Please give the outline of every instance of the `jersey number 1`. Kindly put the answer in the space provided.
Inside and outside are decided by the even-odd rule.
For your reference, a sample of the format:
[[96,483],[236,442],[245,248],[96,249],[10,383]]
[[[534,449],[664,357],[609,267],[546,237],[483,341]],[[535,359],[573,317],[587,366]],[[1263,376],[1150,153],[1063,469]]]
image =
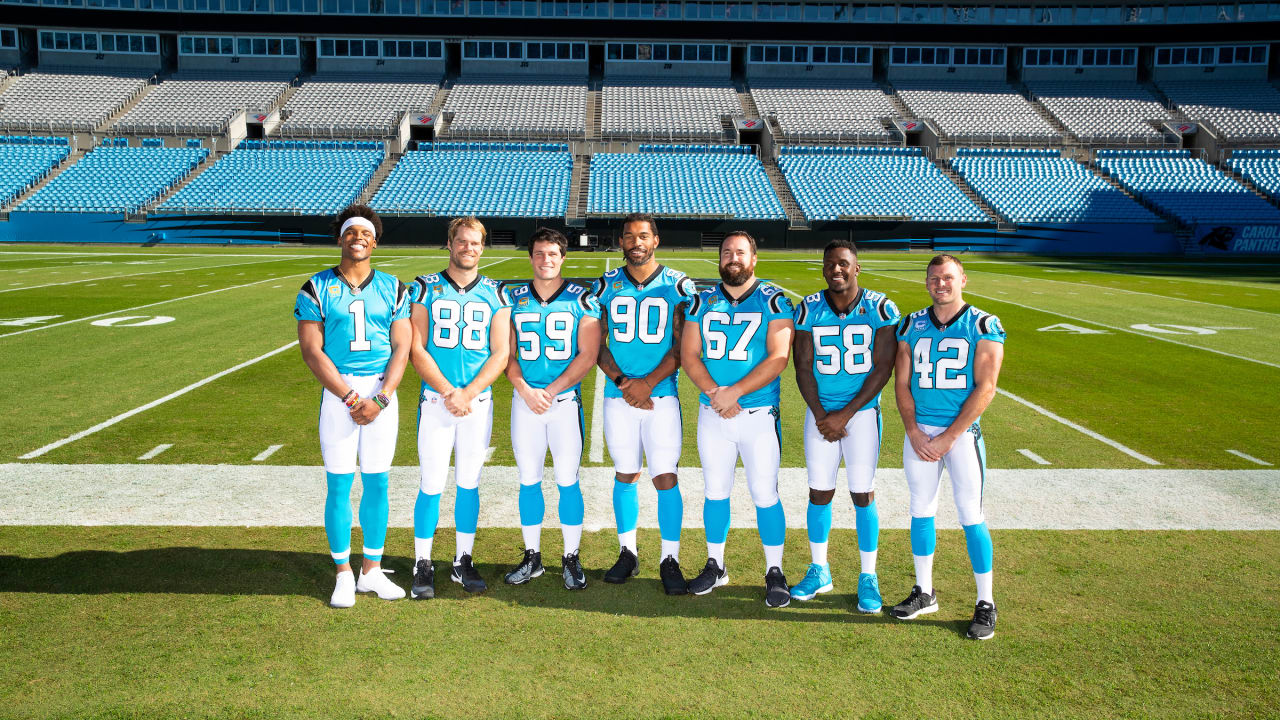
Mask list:
[[353,338],[348,345],[351,352],[367,351],[371,349],[371,344],[366,335],[365,300],[353,300],[348,307],[353,319]]

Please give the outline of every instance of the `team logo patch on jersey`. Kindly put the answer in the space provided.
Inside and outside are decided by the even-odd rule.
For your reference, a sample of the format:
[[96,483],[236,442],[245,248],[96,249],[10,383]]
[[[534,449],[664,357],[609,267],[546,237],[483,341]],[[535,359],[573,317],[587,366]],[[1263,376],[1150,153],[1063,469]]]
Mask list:
[[340,287],[336,285],[328,286],[328,292],[330,296],[336,297],[340,295],[341,291]]
[[924,319],[920,319],[915,322],[914,327],[917,330],[923,330],[926,326],[926,322]]
[[523,306],[527,306],[528,304],[528,298],[526,297],[521,297],[519,301],[518,300],[518,305]]
[[438,285],[433,287],[433,293],[438,294],[443,294],[444,290],[443,286]]
[[614,290],[621,290],[624,284],[620,281],[615,281],[612,286]]

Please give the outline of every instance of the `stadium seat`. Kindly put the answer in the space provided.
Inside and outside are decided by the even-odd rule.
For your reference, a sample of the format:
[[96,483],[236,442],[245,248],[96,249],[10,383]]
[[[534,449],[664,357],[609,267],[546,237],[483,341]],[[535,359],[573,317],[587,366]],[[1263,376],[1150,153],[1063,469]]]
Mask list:
[[564,216],[567,211],[573,159],[566,144],[534,144],[535,148],[522,150],[506,149],[502,143],[445,143],[423,144],[419,150],[406,152],[370,203],[378,212],[550,218]]
[[65,144],[48,144],[43,142],[43,138],[23,136],[0,136],[0,205],[6,205],[41,180],[69,155],[69,147]]
[[93,149],[16,208],[21,211],[98,212],[136,212],[162,195],[194,170],[209,154],[204,148],[162,148],[144,141],[144,147],[106,146]]
[[1280,223],[1280,210],[1260,198],[1248,189],[1199,158],[1192,157],[1189,150],[1132,151],[1098,150],[1096,165],[1128,189],[1187,224],[1257,222]]
[[664,146],[641,145],[638,153],[596,153],[591,160],[587,210],[594,214],[622,214],[632,212],[645,212],[657,215],[734,217],[744,219],[784,219],[786,215],[758,158],[747,149],[732,145],[733,150],[722,152],[689,146]]

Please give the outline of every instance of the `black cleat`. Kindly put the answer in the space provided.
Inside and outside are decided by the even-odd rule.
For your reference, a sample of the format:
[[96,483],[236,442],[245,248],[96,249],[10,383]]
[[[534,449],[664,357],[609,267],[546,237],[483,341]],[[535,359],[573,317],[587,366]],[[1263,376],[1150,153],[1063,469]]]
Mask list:
[[906,599],[892,608],[889,612],[893,617],[904,620],[913,619],[920,615],[937,612],[938,608],[936,597],[936,591],[932,594],[925,594],[917,584]]
[[685,582],[684,573],[680,572],[680,561],[669,555],[662,559],[662,564],[658,566],[658,574],[662,576],[662,591],[669,595],[687,595],[689,591],[689,583]]
[[452,565],[451,580],[462,585],[464,590],[470,593],[479,593],[487,590],[487,585],[473,565],[471,554],[463,554],[459,560]]
[[689,592],[695,595],[704,595],[710,593],[714,588],[727,584],[728,580],[727,571],[719,566],[714,559],[708,558],[703,570],[687,584]]
[[432,562],[427,559],[419,559],[416,564],[411,590],[411,599],[429,599],[434,598],[434,568]]
[[504,576],[504,582],[513,585],[518,585],[526,583],[532,579],[541,576],[544,570],[541,560],[541,554],[537,551],[526,549],[521,562],[511,571]]
[[765,602],[767,607],[774,608],[788,607],[791,597],[790,590],[783,573],[779,567],[773,566],[768,569],[765,577],[766,593]]
[[580,590],[585,588],[587,584],[584,571],[580,561],[578,551],[562,557],[562,565],[564,585],[567,590]]
[[973,619],[967,632],[967,638],[977,640],[986,640],[994,637],[997,614],[995,605],[985,601],[980,601],[976,604]]
[[639,571],[637,556],[627,548],[623,547],[616,562],[605,574],[603,578],[606,583],[620,584],[637,575]]

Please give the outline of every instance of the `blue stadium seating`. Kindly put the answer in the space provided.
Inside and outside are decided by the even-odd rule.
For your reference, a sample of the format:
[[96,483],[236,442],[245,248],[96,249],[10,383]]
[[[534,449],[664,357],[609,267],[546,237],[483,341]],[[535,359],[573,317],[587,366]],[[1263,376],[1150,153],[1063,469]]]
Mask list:
[[1280,211],[1237,182],[1202,160],[1192,157],[1189,150],[1100,150],[1097,154],[1097,165],[1131,191],[1170,213],[1186,224],[1260,222],[1280,223]]
[[845,216],[905,218],[920,221],[959,222],[991,222],[990,218],[976,205],[925,156],[920,148],[896,147],[831,147],[783,146],[778,164],[808,220],[835,220]]
[[587,212],[593,214],[618,214],[641,212],[671,216],[723,216],[747,219],[784,219],[786,215],[758,158],[752,153],[735,150],[688,150],[699,146],[667,146],[641,145],[639,153],[597,153],[591,159]]
[[1261,190],[1274,199],[1280,199],[1280,150],[1266,149],[1264,150],[1234,150],[1228,162],[1228,166],[1251,182]]
[[510,142],[506,143],[459,142],[423,144],[419,150],[407,152],[391,172],[371,203],[379,213],[422,213],[446,216],[460,215],[524,217],[561,217],[567,213],[573,160],[565,143]]
[[1014,222],[1072,223],[1083,222],[1122,222],[1159,223],[1160,218],[1075,161],[1061,156],[1059,150],[959,148],[951,165],[990,206]]
[[[14,136],[0,136],[0,206],[5,205],[37,183],[69,155],[70,149],[65,138]],[[62,141],[56,143],[51,140]]]
[[132,148],[113,143],[93,149],[19,206],[17,210],[55,212],[136,212],[160,196],[192,171],[208,154],[208,150],[192,148],[167,148],[151,146]]
[[164,211],[214,213],[258,212],[316,214],[334,214],[355,200],[366,186],[384,157],[383,145],[377,142],[245,141],[232,152],[226,155],[163,203],[159,209]]

